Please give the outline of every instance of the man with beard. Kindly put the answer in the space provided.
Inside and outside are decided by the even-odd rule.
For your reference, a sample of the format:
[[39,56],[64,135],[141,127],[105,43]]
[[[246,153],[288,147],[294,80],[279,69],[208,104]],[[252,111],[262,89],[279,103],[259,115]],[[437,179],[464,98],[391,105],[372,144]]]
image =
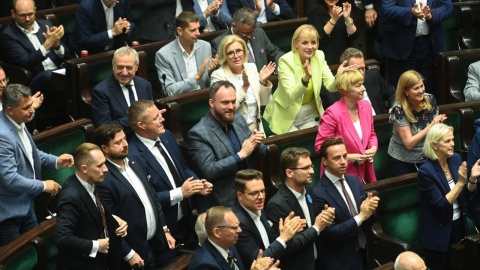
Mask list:
[[32,199],[43,192],[55,195],[60,191],[61,186],[53,180],[41,181],[41,167],[53,170],[74,165],[73,157],[69,154],[63,154],[58,157],[43,152],[37,149],[30,135],[25,128],[25,124],[31,121],[35,112],[30,88],[17,84],[11,84],[3,91],[2,96],[3,111],[0,112],[0,164],[0,219],[0,246],[9,242],[25,232],[37,226],[37,220],[33,208]]
[[227,81],[219,81],[212,84],[209,90],[209,101],[210,111],[188,132],[189,153],[194,164],[197,166],[200,176],[210,180],[215,186],[211,196],[202,198],[196,202],[198,212],[203,212],[210,207],[218,205],[227,206],[233,206],[235,201],[235,190],[233,184],[237,171],[244,169],[252,168],[254,163],[264,158],[266,154],[266,146],[262,144],[264,133],[256,130],[250,131],[244,117],[239,114],[235,114],[236,108],[236,91],[234,85]]
[[126,136],[119,124],[109,123],[96,128],[96,142],[100,147],[106,158],[106,166],[109,171],[103,183],[97,185],[105,206],[113,214],[120,217],[126,221],[131,229],[122,244],[122,254],[128,254],[123,258],[127,263],[123,264],[123,269],[133,269],[136,265],[146,270],[154,269],[158,266],[164,265],[168,262],[163,260],[162,245],[168,245],[172,250],[175,246],[175,242],[168,229],[161,206],[152,187],[148,182],[150,179],[145,169],[137,157],[129,154]]
[[193,205],[190,198],[198,194],[205,196],[209,195],[212,189],[211,183],[204,179],[199,179],[195,173],[188,167],[180,149],[172,133],[164,128],[163,124],[164,120],[161,113],[165,112],[159,110],[151,100],[141,100],[133,103],[130,107],[128,113],[128,117],[131,127],[135,132],[130,142],[130,152],[140,157],[142,164],[146,169],[151,178],[149,182],[153,187],[162,206],[168,228],[171,230],[171,233],[178,243],[185,243],[194,238],[192,209],[193,211]]

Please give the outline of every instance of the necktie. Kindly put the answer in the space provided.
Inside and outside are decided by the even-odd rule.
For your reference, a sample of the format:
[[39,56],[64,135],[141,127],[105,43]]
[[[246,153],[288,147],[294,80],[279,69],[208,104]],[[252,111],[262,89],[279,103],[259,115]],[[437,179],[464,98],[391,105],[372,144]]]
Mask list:
[[135,96],[133,92],[132,85],[129,84],[124,86],[128,89],[129,96],[130,106],[133,102],[137,101],[135,99]]
[[96,198],[96,204],[101,216],[102,223],[106,239],[107,238],[109,237],[107,226],[105,214],[103,206],[101,202],[101,200],[96,188],[94,190],[95,200]]
[[251,50],[249,50],[249,54],[248,63],[254,63],[255,65],[255,59],[254,58]]
[[235,263],[235,260],[229,251],[228,253],[227,258],[227,262],[230,268],[230,269],[237,270],[238,270],[238,269]]
[[160,144],[160,141],[156,141],[155,144],[155,145],[159,150],[161,154],[164,158],[167,164],[169,170],[174,180],[176,187],[181,187],[182,185],[182,181],[180,176],[173,162]]
[[[342,178],[340,181],[342,189],[342,191],[345,197],[350,213],[352,217],[356,216],[358,214],[353,203],[351,198],[346,190],[344,182],[346,180]],[[365,248],[366,244],[366,239],[363,231],[361,227],[359,229],[358,237],[358,241],[359,245],[361,248]]]

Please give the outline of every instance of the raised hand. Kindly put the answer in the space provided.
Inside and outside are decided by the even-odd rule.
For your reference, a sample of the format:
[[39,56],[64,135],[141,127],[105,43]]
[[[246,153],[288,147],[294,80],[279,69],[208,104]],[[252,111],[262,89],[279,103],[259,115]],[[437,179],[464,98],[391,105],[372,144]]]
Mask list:
[[259,73],[259,79],[263,86],[264,85],[265,85],[268,78],[274,71],[276,66],[275,62],[269,62],[268,64],[263,66]]

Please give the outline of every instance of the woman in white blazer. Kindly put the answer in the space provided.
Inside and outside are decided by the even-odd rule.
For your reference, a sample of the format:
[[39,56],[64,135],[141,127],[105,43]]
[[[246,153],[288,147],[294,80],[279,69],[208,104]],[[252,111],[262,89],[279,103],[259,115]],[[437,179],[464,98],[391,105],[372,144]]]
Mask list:
[[266,79],[272,74],[275,69],[275,63],[271,62],[265,66],[258,72],[255,63],[247,63],[249,52],[247,47],[243,39],[236,35],[228,35],[223,38],[219,46],[217,59],[222,66],[211,74],[211,83],[221,80],[226,80],[232,83],[236,89],[236,112],[241,114],[245,118],[250,130],[255,130],[263,131],[263,127],[261,118],[260,109],[262,105],[267,105],[271,98],[271,93],[272,83]]

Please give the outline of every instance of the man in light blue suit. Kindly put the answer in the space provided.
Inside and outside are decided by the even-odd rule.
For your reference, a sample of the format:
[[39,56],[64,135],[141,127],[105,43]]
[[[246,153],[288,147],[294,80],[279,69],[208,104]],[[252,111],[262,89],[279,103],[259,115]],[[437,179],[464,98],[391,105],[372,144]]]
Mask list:
[[160,83],[164,85],[164,95],[170,96],[193,91],[209,87],[210,83],[210,75],[218,63],[215,59],[211,59],[211,47],[209,43],[198,39],[200,25],[198,17],[192,12],[187,11],[182,13],[177,17],[176,22],[178,37],[174,40],[156,52],[155,63]]
[[13,240],[23,233],[37,226],[37,220],[31,202],[33,198],[42,192],[46,192],[55,195],[60,191],[61,186],[53,180],[41,181],[41,166],[54,170],[55,169],[73,165],[73,157],[67,153],[58,157],[47,154],[37,149],[30,135],[25,127],[25,123],[31,121],[34,115],[33,101],[29,87],[17,84],[11,84],[3,91],[2,98],[3,110],[0,114],[0,162],[3,166],[0,166],[0,246]]

